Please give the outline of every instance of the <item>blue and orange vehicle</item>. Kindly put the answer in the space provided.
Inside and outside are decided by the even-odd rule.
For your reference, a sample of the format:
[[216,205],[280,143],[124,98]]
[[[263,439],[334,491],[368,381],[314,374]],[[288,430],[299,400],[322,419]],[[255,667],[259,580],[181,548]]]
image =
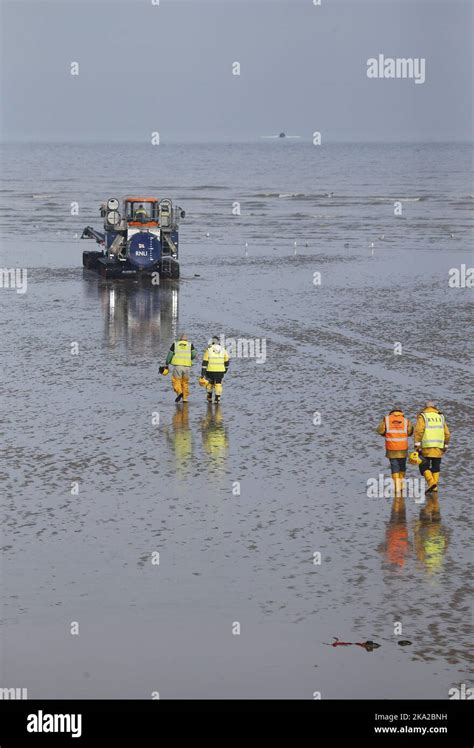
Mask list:
[[121,207],[117,198],[111,198],[101,205],[100,213],[104,220],[104,231],[100,232],[89,226],[85,227],[81,238],[92,238],[102,247],[101,251],[83,251],[83,267],[96,271],[104,278],[134,278],[158,273],[160,278],[179,279],[179,219],[185,217],[185,212],[168,198],[160,199],[153,197],[124,197]]

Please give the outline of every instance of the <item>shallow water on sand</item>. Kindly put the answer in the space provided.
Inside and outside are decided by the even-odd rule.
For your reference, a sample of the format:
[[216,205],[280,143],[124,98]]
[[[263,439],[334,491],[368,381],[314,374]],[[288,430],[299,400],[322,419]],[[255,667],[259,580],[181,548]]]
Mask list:
[[[450,687],[469,682],[470,622],[468,592],[470,422],[469,289],[448,287],[448,269],[472,264],[472,203],[467,146],[331,146],[314,164],[312,146],[274,143],[257,146],[164,147],[150,164],[143,146],[121,147],[126,169],[139,162],[142,178],[123,183],[114,145],[100,161],[98,146],[36,146],[36,167],[25,177],[22,150],[5,149],[1,266],[28,268],[28,293],[1,289],[3,419],[2,424],[2,531],[1,686],[28,687],[28,697],[147,698],[156,690],[162,698],[312,698],[315,690],[327,698],[447,698]],[[94,245],[74,238],[86,224],[101,226],[95,210],[102,199],[125,189],[171,195],[188,211],[181,232],[182,280],[153,289],[145,285],[104,282],[81,269],[81,251]],[[422,506],[408,497],[405,514],[392,515],[390,498],[367,498],[367,480],[388,474],[382,440],[374,432],[379,419],[396,400],[413,419],[427,396],[438,400],[453,432],[452,445],[443,463],[439,521],[419,519]],[[157,374],[172,339],[184,327],[201,354],[210,333],[266,341],[266,361],[233,359],[220,408],[206,406],[195,366],[190,405],[175,406],[170,381]],[[329,647],[334,637],[353,642],[376,640],[382,647],[370,653],[359,647]],[[393,217],[393,200],[404,196],[403,218]],[[37,230],[21,222],[35,205]],[[81,203],[80,217],[69,215],[70,201]],[[241,201],[241,217],[231,215],[234,200]],[[79,636],[70,635],[71,622],[79,622]],[[322,273],[322,285],[313,285],[314,272]],[[70,355],[72,342],[79,342],[79,355]],[[402,342],[402,356],[393,353],[396,341]]]

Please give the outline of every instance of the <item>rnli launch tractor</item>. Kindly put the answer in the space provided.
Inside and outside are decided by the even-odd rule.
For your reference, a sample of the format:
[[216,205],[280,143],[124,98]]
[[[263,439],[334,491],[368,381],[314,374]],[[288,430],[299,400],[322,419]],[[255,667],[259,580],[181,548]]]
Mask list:
[[174,206],[171,200],[146,197],[127,197],[123,199],[121,211],[118,199],[111,198],[101,206],[100,213],[104,220],[104,232],[99,232],[89,226],[85,227],[81,237],[94,239],[102,247],[102,251],[83,251],[83,267],[96,271],[104,278],[132,278],[159,273],[160,279],[179,279],[178,238],[179,219],[185,217],[185,212],[178,206]]

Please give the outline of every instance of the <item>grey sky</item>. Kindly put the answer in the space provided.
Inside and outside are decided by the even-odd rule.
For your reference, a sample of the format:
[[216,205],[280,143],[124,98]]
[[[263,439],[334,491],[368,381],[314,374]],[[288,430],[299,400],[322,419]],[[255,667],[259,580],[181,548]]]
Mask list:
[[[159,131],[162,142],[181,140],[252,139],[282,130],[309,138],[317,129],[325,140],[472,140],[472,4],[463,0],[406,0],[369,2],[324,0],[319,8],[310,0],[221,0],[217,2],[162,0],[157,7],[150,0],[102,1],[66,0],[55,2],[2,1],[2,136],[4,140],[131,140],[149,142],[152,131]],[[412,80],[368,80],[367,59],[381,53],[388,57],[426,57],[426,82],[419,86]],[[79,62],[80,76],[70,75],[70,62]],[[241,76],[232,75],[232,62],[241,63]]]

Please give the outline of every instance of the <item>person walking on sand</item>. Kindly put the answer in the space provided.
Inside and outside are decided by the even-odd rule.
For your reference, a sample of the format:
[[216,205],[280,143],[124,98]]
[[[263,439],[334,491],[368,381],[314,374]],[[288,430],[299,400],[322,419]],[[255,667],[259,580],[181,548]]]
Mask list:
[[214,335],[210,344],[204,353],[201,372],[201,377],[207,380],[206,390],[207,392],[207,402],[212,402],[212,391],[215,390],[215,403],[218,404],[222,395],[222,391],[223,387],[222,383],[224,376],[228,369],[229,365],[229,354],[223,345],[221,345],[218,337]]
[[166,359],[166,365],[174,366],[171,380],[173,388],[176,394],[175,403],[182,401],[184,403],[188,402],[189,392],[189,375],[192,363],[197,353],[192,343],[188,341],[186,333],[181,332],[178,339],[171,346]]
[[389,460],[390,464],[391,473],[395,491],[395,497],[403,497],[403,483],[406,471],[406,463],[408,452],[408,437],[412,435],[414,430],[412,424],[408,418],[406,418],[401,407],[395,406],[386,416],[382,418],[377,428],[377,433],[385,437],[386,456]]
[[438,410],[433,401],[427,401],[422,411],[418,414],[414,432],[414,446],[422,458],[419,468],[421,474],[425,479],[427,484],[426,495],[437,493],[442,458],[448,447],[451,435],[444,415]]

